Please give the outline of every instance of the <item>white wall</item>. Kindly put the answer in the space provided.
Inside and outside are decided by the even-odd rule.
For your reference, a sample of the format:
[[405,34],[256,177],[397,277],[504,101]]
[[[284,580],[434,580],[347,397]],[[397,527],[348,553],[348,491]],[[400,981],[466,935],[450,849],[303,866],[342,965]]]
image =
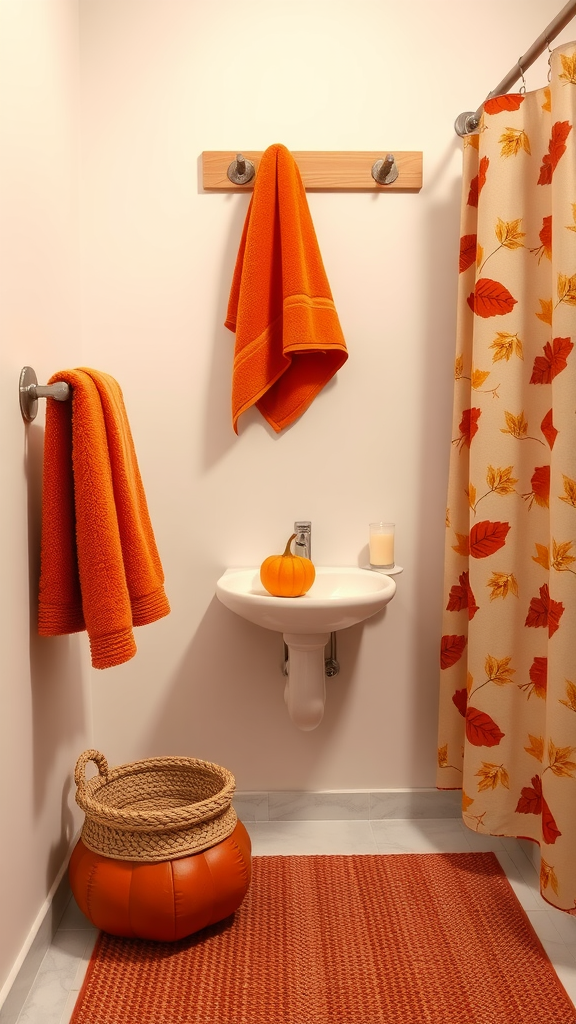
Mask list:
[[[461,145],[452,128],[456,114],[476,107],[555,14],[543,0],[485,0],[481,12],[472,0],[352,0],[222,0],[218,5],[180,0],[81,0],[83,317],[86,362],[114,374],[123,386],[173,610],[167,619],[138,631],[139,653],[131,663],[93,676],[95,743],[115,763],[147,755],[180,752],[224,763],[235,773],[239,790],[433,787],[435,778],[437,689],[446,483],[450,433],[456,295]],[[234,338],[222,325],[248,196],[202,194],[199,154],[210,149],[263,149],[276,141],[296,150],[424,150],[424,187],[419,195],[309,194],[309,203],[349,350],[349,362],[294,426],[277,437],[255,411],[244,415],[237,438],[230,423],[230,384]],[[284,708],[281,637],[235,618],[214,596],[215,581],[227,566],[258,563],[282,549],[296,517],[313,521],[313,559],[319,564],[357,564],[365,558],[368,522],[380,517],[397,522],[397,561],[406,568],[393,601],[382,616],[338,634],[341,674],[329,683],[325,720],[314,733],[299,733]],[[539,88],[547,77],[544,59],[528,73],[528,87]]]
[[[239,789],[335,789],[433,786],[434,779],[444,506],[449,443],[461,145],[451,129],[456,114],[476,106],[556,13],[542,0],[454,0],[243,0],[0,0],[0,558],[5,579],[0,598],[1,687],[0,756],[1,871],[0,990],[22,951],[65,856],[76,823],[71,775],[76,755],[92,742],[88,681],[93,689],[95,742],[113,763],[157,753],[186,753],[223,762],[236,773]],[[351,357],[336,379],[291,429],[275,437],[255,412],[244,416],[238,439],[232,432],[229,407],[233,336],[221,326],[248,197],[202,195],[199,162],[202,149],[261,149],[278,140],[293,149],[423,149],[426,182],[420,195],[313,194],[308,198]],[[169,618],[138,631],[139,655],[124,667],[89,674],[86,637],[40,639],[35,635],[43,413],[25,430],[16,401],[17,375],[28,362],[43,380],[61,366],[90,364],[110,371],[123,385],[173,609]],[[397,558],[406,569],[386,614],[339,634],[340,675],[330,683],[325,721],[313,734],[299,733],[282,705],[281,638],[238,620],[215,601],[214,584],[226,565],[258,562],[284,545],[295,517],[313,520],[313,558],[320,564],[363,560],[368,521],[381,516],[397,521]],[[79,284],[76,140],[81,125],[82,278]],[[545,82],[545,58],[527,74],[529,89]]]
[[0,1003],[4,985],[64,861],[79,820],[73,798],[71,774],[77,755],[89,744],[90,720],[87,668],[79,638],[41,639],[35,634],[39,559],[43,407],[34,423],[26,428],[20,414],[17,392],[20,370],[25,363],[35,367],[40,383],[61,366],[76,365],[80,359],[78,281],[77,146],[78,16],[75,0],[0,0],[0,468],[0,560],[3,581],[0,594]]

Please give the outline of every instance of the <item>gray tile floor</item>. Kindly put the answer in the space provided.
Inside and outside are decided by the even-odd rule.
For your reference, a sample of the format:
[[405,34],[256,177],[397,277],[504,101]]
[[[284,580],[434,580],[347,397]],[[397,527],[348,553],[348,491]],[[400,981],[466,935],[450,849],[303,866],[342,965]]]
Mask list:
[[[576,919],[552,908],[539,895],[537,873],[522,844],[514,839],[480,836],[470,831],[460,819],[440,819],[380,820],[262,821],[245,823],[252,839],[254,855],[461,852],[473,850],[491,850],[495,852],[518,898],[528,915],[570,997],[576,1004]],[[72,901],[67,908],[51,946],[46,954],[16,1024],[68,1024],[87,966],[97,934]]]

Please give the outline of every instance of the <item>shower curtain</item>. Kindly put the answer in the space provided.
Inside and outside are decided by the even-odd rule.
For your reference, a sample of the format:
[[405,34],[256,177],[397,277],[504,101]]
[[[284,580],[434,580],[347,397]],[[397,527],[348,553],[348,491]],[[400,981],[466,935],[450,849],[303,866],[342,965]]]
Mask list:
[[464,179],[462,199],[454,411],[447,513],[437,787],[462,789],[462,814],[467,826],[483,834],[530,838],[541,845],[541,894],[553,905],[576,915],[576,351],[576,42],[553,50],[549,85],[535,92],[504,95],[486,101],[478,134],[464,138]]

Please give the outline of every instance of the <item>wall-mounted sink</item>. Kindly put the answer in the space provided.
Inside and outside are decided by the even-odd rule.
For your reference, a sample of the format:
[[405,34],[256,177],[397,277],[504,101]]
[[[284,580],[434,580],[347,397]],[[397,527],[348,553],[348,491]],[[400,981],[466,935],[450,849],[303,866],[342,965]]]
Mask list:
[[233,612],[262,627],[282,632],[289,651],[289,670],[285,698],[291,718],[303,730],[315,729],[323,717],[325,699],[324,648],[330,638],[330,633],[360,622],[376,614],[393,598],[397,585],[392,577],[355,567],[317,567],[315,580],[308,593],[296,598],[273,597],[262,587],[258,568],[228,569],[217,582],[216,593],[219,600]]

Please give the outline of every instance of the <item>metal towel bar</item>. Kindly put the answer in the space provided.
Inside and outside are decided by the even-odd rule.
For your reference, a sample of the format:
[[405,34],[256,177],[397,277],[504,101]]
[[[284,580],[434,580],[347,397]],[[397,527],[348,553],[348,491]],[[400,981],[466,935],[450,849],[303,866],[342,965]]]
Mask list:
[[21,412],[24,420],[29,423],[34,420],[37,414],[37,399],[43,397],[51,397],[59,401],[67,401],[71,395],[71,390],[68,384],[62,381],[49,385],[38,385],[36,373],[32,367],[26,366],[21,371],[19,382],[19,399]]

